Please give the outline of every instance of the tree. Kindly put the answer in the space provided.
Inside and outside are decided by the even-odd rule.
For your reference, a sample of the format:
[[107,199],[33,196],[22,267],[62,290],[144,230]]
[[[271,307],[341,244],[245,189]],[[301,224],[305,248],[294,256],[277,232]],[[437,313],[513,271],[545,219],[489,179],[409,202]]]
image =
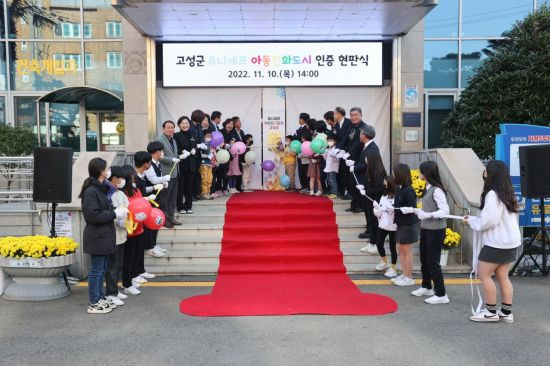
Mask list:
[[540,9],[515,24],[513,28],[502,35],[507,39],[490,42],[488,49],[482,50],[488,57],[479,67],[448,117],[443,123],[443,139],[445,147],[471,147],[483,159],[494,157],[495,134],[499,132],[499,123],[511,123],[545,125],[550,125],[550,7],[544,4]]
[[[5,125],[0,125],[0,157],[8,157],[27,156],[31,154],[33,147],[37,145],[37,137],[30,129],[18,127],[14,127]],[[20,164],[7,162],[8,163],[0,165],[0,174],[2,174],[6,180],[8,190],[13,182],[14,172]]]

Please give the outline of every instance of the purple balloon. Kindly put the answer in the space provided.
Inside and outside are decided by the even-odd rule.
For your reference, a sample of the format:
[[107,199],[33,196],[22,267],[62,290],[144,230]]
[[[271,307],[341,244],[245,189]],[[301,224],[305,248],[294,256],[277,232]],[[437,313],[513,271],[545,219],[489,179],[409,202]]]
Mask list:
[[264,160],[266,161],[263,161],[261,165],[262,165],[262,169],[268,172],[272,171],[274,169],[275,165],[273,161],[269,160]]
[[224,138],[222,133],[218,131],[214,131],[211,135],[211,139],[210,146],[214,148],[224,143]]

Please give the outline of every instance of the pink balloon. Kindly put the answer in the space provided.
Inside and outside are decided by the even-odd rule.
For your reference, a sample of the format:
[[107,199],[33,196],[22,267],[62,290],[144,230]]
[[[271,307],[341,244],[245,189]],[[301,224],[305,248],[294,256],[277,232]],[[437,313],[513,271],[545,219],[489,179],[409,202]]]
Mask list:
[[301,146],[301,151],[303,155],[308,156],[312,156],[314,153],[310,145],[311,143],[308,141],[304,141]]
[[239,141],[240,142],[236,142],[231,148],[231,152],[234,154],[239,155],[243,154],[246,150],[246,146],[243,142]]

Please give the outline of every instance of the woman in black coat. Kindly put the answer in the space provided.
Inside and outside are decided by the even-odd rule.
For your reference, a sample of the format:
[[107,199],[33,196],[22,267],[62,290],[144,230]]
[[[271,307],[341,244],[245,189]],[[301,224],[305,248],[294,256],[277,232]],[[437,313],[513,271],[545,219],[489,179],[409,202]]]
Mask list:
[[128,212],[127,208],[120,208],[114,209],[106,195],[109,188],[104,182],[110,175],[110,170],[107,169],[107,162],[100,158],[94,158],[89,163],[88,167],[89,177],[84,181],[80,195],[84,219],[86,223],[83,235],[83,251],[91,256],[91,266],[88,277],[89,304],[88,313],[93,314],[97,313],[102,314],[110,312],[116,306],[105,299],[103,285],[108,262],[108,256],[116,251],[116,240],[114,222],[115,218],[125,218]]
[[177,209],[180,214],[192,214],[192,201],[195,175],[197,174],[197,166],[196,162],[197,150],[197,143],[196,138],[191,128],[190,121],[185,117],[183,117],[178,120],[178,126],[181,130],[173,135],[176,142],[180,160],[179,171],[180,171],[179,182],[177,197]]

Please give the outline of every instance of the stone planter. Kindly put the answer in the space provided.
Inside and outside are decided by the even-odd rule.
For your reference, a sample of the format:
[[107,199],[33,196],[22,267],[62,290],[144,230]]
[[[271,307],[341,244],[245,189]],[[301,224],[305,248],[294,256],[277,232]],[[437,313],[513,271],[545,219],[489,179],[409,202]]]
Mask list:
[[69,291],[64,283],[60,283],[57,276],[69,267],[75,260],[75,254],[73,253],[65,256],[33,259],[35,258],[12,258],[0,257],[0,265],[6,274],[11,276],[12,281],[6,288],[2,297],[7,300],[18,301],[38,301],[59,299],[69,295]]

